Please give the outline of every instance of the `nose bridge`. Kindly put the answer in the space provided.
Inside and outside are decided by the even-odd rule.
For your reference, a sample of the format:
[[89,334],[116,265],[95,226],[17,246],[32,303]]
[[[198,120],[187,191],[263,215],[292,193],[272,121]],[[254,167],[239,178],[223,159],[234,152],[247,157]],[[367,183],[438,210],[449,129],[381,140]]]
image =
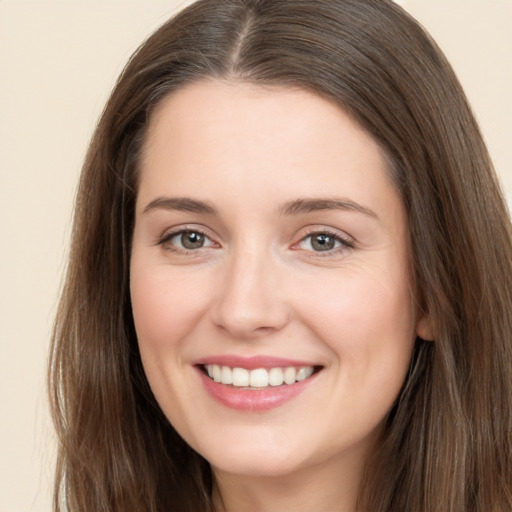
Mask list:
[[282,328],[288,320],[288,311],[279,282],[280,268],[268,247],[253,242],[235,247],[227,259],[224,271],[220,277],[221,281],[216,309],[216,323],[237,338],[246,338]]

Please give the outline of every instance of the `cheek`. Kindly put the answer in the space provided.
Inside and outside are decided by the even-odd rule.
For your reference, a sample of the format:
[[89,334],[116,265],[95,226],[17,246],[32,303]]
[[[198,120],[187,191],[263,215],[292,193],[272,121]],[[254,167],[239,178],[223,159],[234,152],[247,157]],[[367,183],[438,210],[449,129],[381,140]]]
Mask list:
[[[322,396],[321,409],[324,413],[326,423],[339,432],[345,432],[354,442],[365,433],[373,432],[382,422],[395,402],[406,377],[414,344],[414,317],[407,279],[391,279],[387,283],[368,274],[355,274],[342,280],[343,287],[325,285],[322,301],[310,294],[307,308],[310,328],[330,348],[331,358],[328,388],[332,390],[330,394]],[[340,411],[350,411],[350,423],[346,424]],[[393,281],[396,286],[389,286]]]
[[188,426],[194,422],[187,404],[194,403],[196,398],[190,391],[184,392],[182,383],[190,370],[187,360],[187,342],[198,323],[205,308],[205,287],[200,285],[198,276],[190,276],[184,277],[169,271],[169,267],[146,265],[132,257],[130,286],[133,314],[139,349],[146,377],[158,403],[172,424],[181,432],[188,432]]
[[414,332],[414,313],[407,275],[397,269],[395,273],[372,272],[368,271],[347,273],[338,279],[329,280],[316,287],[303,297],[302,316],[309,327],[331,350],[333,364],[343,369],[339,373],[351,389],[365,391],[370,386],[400,387],[408,367],[415,337]]
[[394,277],[390,275],[384,280],[376,277],[370,272],[348,272],[337,279],[336,277],[317,284],[314,288],[309,287],[308,294],[303,294],[304,312],[315,326],[327,332],[336,333],[336,337],[343,338],[348,334],[370,332],[377,330],[383,332],[413,332],[413,317],[412,302],[407,279],[401,275]]
[[179,347],[180,342],[194,326],[205,307],[205,282],[200,283],[199,275],[190,275],[186,276],[172,273],[165,266],[153,268],[149,266],[139,265],[137,259],[133,259],[131,269],[131,281],[130,285],[133,315],[141,353],[145,357],[154,352],[155,357],[162,356],[161,352],[174,351]]

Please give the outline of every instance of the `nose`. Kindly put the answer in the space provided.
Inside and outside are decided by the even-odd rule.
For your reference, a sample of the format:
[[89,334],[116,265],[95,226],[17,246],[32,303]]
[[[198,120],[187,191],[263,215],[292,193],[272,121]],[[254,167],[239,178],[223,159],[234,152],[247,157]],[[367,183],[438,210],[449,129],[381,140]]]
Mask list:
[[219,273],[219,286],[215,304],[212,309],[214,323],[221,329],[225,330],[234,338],[242,340],[255,338],[281,330],[289,322],[290,310],[285,295],[284,274],[282,269],[271,257],[267,252],[252,249],[241,251],[233,254],[229,257],[223,272]]

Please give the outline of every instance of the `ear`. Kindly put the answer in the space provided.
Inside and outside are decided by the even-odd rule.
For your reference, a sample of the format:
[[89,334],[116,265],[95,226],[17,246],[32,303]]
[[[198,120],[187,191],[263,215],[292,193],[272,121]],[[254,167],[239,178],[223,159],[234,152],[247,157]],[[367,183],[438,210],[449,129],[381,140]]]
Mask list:
[[418,319],[416,325],[416,335],[420,338],[427,341],[434,341],[434,331],[430,317],[426,314],[422,314]]

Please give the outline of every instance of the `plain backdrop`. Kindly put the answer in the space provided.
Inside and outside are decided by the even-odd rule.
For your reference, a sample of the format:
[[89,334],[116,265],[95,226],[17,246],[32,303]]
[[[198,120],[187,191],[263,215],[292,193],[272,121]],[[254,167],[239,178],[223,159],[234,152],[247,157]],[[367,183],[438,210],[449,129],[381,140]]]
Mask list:
[[[50,332],[65,263],[74,194],[82,160],[97,119],[119,72],[130,55],[144,38],[181,6],[191,2],[181,1],[76,0],[48,1],[0,0],[0,378],[0,512],[51,511],[51,484],[55,446],[45,395],[45,371]],[[508,198],[512,198],[512,142],[510,124],[512,113],[512,0],[405,0],[399,2],[429,30],[450,59],[468,95],[487,141]]]

